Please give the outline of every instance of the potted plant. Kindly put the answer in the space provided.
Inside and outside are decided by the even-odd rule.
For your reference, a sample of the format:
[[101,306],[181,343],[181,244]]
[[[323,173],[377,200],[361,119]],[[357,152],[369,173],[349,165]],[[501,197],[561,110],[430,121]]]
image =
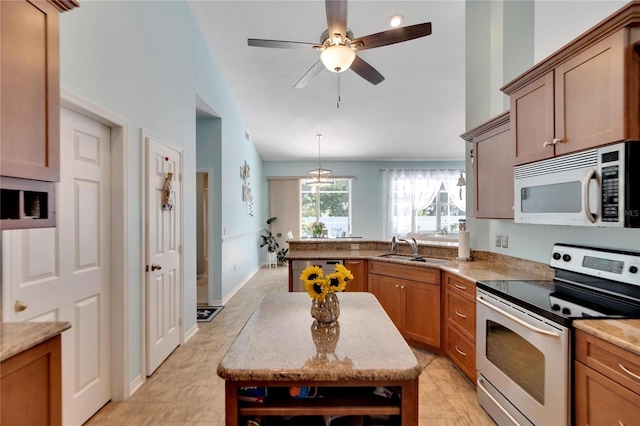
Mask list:
[[[261,235],[261,242],[260,247],[267,246],[268,258],[270,263],[275,263],[277,258],[277,251],[279,247],[276,237],[269,228],[264,228],[265,234]],[[278,217],[272,217],[267,220],[267,225],[269,225],[275,221]]]

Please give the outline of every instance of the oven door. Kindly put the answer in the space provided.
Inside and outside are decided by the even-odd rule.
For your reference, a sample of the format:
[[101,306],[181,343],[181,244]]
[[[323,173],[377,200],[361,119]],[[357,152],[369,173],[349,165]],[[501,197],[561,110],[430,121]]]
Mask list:
[[570,338],[569,329],[539,316],[481,289],[477,289],[476,362],[478,373],[478,401],[499,424],[517,424],[552,425],[570,424]]

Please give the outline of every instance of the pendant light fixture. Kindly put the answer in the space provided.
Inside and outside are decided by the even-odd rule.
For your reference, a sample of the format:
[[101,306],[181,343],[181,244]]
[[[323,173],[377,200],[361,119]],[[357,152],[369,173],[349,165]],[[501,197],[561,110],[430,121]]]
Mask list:
[[326,185],[333,184],[333,180],[332,171],[321,167],[320,146],[320,141],[323,134],[317,134],[318,142],[318,168],[308,172],[306,182],[307,185]]

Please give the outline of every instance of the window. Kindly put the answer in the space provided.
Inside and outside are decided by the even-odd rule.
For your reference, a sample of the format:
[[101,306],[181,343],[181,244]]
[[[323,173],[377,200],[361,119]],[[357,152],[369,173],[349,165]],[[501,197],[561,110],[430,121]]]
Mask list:
[[384,231],[385,239],[394,236],[406,236],[410,233],[458,232],[459,219],[465,218],[465,204],[462,188],[457,185],[461,170],[412,169],[414,170],[385,170],[384,175],[386,203],[385,207],[387,218]]
[[466,215],[465,211],[457,206],[443,184],[442,183],[435,198],[426,208],[416,211],[416,221],[415,219],[416,229],[411,232],[432,232],[457,233],[458,229],[459,219],[464,219]]
[[301,194],[301,237],[313,237],[312,225],[316,222],[321,222],[325,224],[326,232],[326,237],[339,237],[343,235],[349,235],[351,227],[351,179],[334,179],[334,183],[330,185],[307,185],[304,180],[300,180]]

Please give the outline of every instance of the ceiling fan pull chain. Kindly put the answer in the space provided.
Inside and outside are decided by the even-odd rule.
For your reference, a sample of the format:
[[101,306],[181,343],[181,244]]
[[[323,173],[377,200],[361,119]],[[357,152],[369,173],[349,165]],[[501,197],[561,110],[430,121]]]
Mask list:
[[339,109],[341,99],[340,92],[340,73],[337,73],[337,108]]

